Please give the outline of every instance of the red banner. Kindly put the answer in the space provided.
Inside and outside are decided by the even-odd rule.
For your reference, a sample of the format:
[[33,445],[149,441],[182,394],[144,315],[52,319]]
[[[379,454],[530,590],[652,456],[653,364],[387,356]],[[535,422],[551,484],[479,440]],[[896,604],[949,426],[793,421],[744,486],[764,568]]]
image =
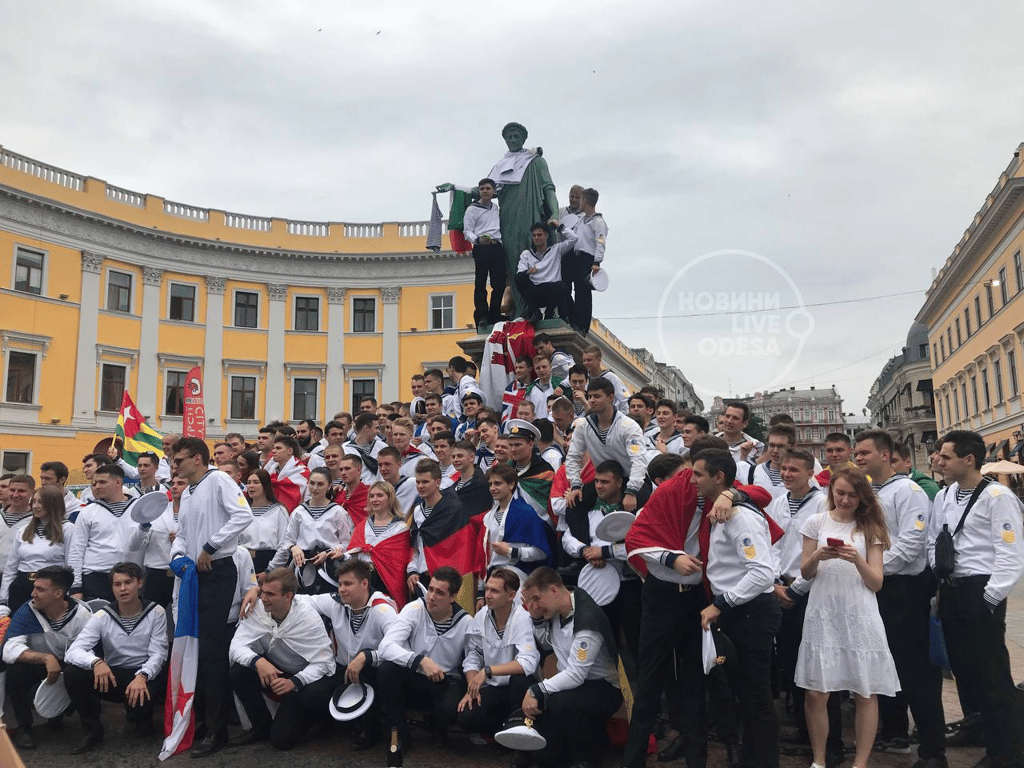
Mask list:
[[196,437],[205,440],[206,420],[203,395],[201,371],[198,366],[190,370],[186,377],[184,389],[184,398],[183,425],[182,436],[187,437]]

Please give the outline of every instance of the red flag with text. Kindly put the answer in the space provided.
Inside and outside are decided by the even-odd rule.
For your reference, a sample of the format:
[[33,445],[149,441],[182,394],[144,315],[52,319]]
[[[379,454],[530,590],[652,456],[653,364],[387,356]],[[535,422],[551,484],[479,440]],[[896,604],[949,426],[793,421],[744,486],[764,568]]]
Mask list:
[[201,369],[197,366],[189,371],[185,381],[183,403],[183,423],[182,436],[187,437],[194,437],[205,440],[206,420],[203,395]]

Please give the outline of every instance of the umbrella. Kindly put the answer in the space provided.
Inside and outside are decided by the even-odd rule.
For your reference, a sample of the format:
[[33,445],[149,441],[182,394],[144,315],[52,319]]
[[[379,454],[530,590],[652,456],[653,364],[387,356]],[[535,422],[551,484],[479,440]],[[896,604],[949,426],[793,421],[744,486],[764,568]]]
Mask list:
[[982,474],[988,475],[997,474],[1024,474],[1024,465],[1006,460],[999,460],[1001,461],[988,463],[984,464],[981,469]]

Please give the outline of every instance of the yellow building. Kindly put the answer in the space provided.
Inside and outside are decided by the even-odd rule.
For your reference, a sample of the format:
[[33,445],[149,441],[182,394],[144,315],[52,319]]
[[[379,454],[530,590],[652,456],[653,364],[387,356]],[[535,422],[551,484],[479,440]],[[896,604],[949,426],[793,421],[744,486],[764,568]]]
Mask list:
[[966,232],[935,277],[916,320],[927,325],[929,349],[922,352],[932,360],[935,412],[939,434],[950,429],[969,429],[984,435],[991,459],[1024,458],[1022,436],[1024,421],[1021,386],[1024,361],[1024,271],[1021,260],[1024,247],[1024,164],[1021,160],[1022,143]]
[[[366,394],[385,401],[410,399],[409,378],[429,367],[443,368],[472,328],[472,257],[451,252],[446,234],[439,254],[425,250],[428,222],[343,223],[298,221],[244,215],[183,204],[127,190],[0,149],[0,336],[3,391],[0,395],[0,449],[5,472],[23,468],[36,472],[43,461],[60,460],[77,470],[82,456],[114,431],[122,390],[127,389],[153,426],[163,432],[180,432],[184,376],[196,364],[203,368],[208,438],[235,431],[254,439],[258,426],[272,419],[324,421],[338,411],[352,411]],[[589,339],[603,346],[628,385],[635,387],[666,376],[645,350],[630,350],[597,321]]]

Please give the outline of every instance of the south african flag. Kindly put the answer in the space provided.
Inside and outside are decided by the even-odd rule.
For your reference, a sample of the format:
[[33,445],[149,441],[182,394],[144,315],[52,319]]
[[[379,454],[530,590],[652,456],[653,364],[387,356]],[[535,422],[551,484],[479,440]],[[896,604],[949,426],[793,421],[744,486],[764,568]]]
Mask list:
[[115,432],[115,438],[121,438],[123,445],[123,459],[134,468],[137,464],[138,454],[152,450],[159,457],[163,457],[162,440],[162,435],[149,426],[131,399],[127,391],[124,391],[119,415]]

